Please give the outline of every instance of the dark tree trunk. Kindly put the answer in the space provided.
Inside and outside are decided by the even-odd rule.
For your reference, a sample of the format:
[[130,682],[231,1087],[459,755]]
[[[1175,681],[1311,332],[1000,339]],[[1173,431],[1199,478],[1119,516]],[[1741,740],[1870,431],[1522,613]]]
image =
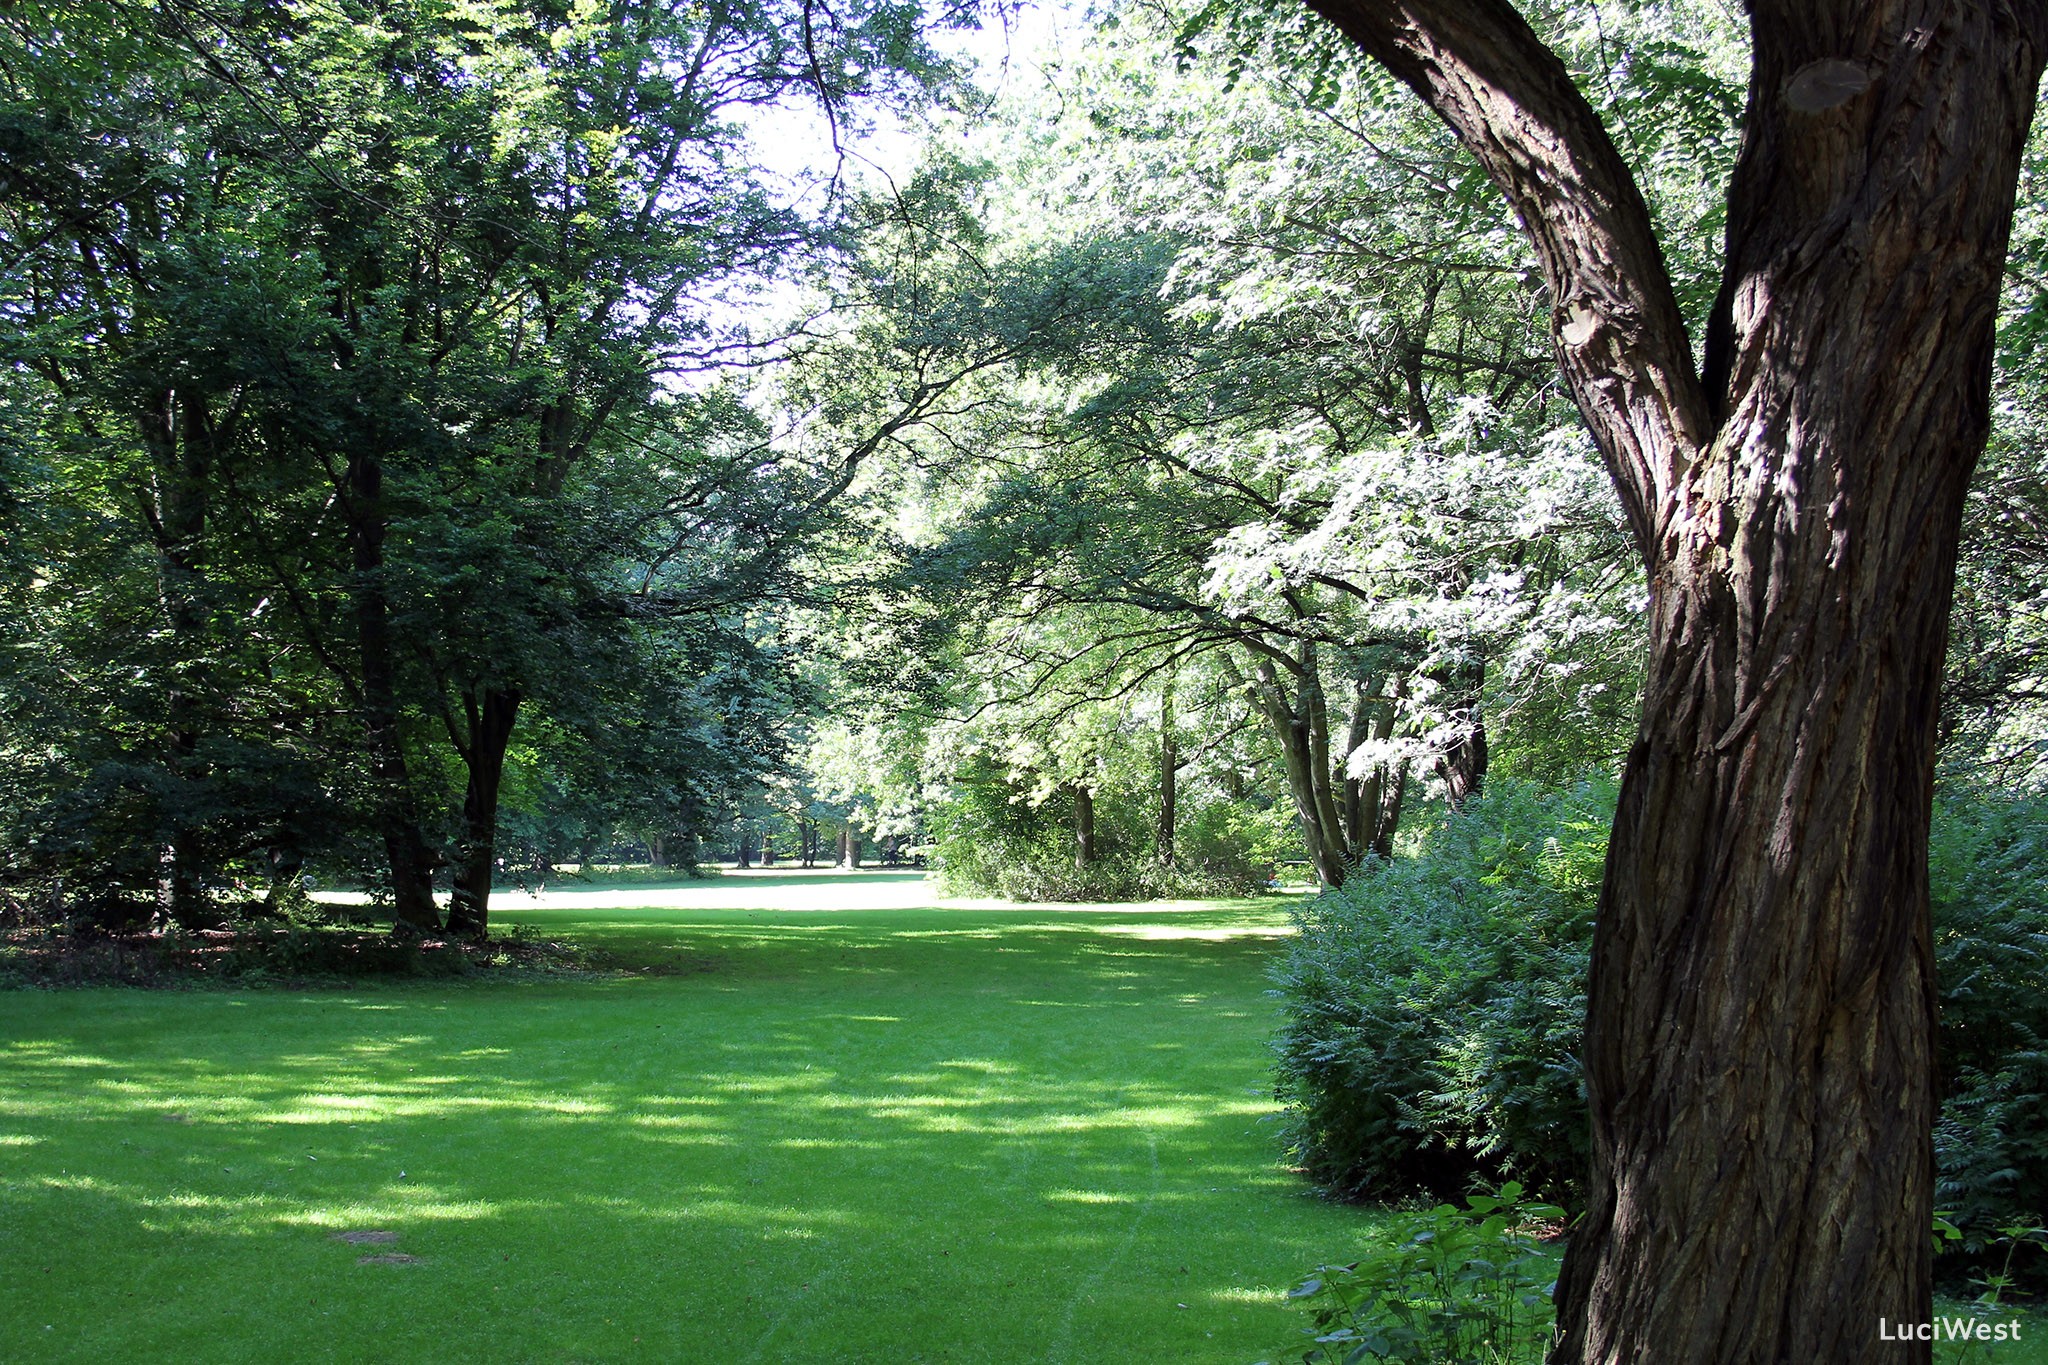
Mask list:
[[842,828],[840,840],[839,867],[856,871],[861,865],[861,836],[850,822]]
[[1878,1323],[1929,1319],[1934,997],[1925,865],[1937,703],[1963,493],[1987,432],[1993,322],[2020,161],[2048,39],[2048,4],[1942,5],[1916,0],[1752,0],[1753,72],[1741,152],[1728,197],[1726,282],[1709,326],[1700,375],[1632,176],[1562,66],[1502,0],[1314,0],[1448,121],[1515,206],[1551,285],[1558,360],[1609,465],[1650,570],[1651,635],[1642,718],[1623,781],[1595,934],[1585,1061],[1595,1143],[1589,1212],[1573,1234],[1559,1288],[1560,1363],[1927,1361],[1928,1344],[1879,1342]]
[[1445,783],[1447,800],[1452,809],[1459,809],[1481,792],[1489,758],[1487,736],[1483,719],[1475,712],[1456,723],[1456,729],[1436,760],[1437,773]]
[[645,836],[649,854],[650,869],[665,870],[670,866],[666,850],[666,840],[663,835],[656,833]]
[[173,655],[165,697],[165,763],[172,780],[158,853],[156,923],[193,925],[206,919],[189,805],[177,794],[202,777],[198,756],[204,724],[201,698],[208,691],[204,552],[215,451],[211,415],[203,397],[164,389],[151,394],[139,417],[143,442],[151,456],[153,486],[142,493],[142,506],[156,547],[160,602]]
[[741,869],[750,869],[753,865],[753,833],[743,827],[737,834],[736,866]]
[[516,691],[485,687],[465,698],[468,733],[462,752],[469,772],[464,807],[464,844],[452,891],[447,927],[450,934],[482,939],[488,934],[489,905],[496,865],[495,836],[504,763],[522,698]]
[[1484,659],[1475,659],[1466,664],[1439,672],[1435,679],[1455,698],[1453,718],[1440,730],[1435,769],[1445,784],[1448,804],[1458,810],[1481,791],[1489,758],[1486,728],[1480,707],[1484,678]]
[[269,874],[264,903],[267,914],[277,915],[294,906],[302,905],[306,900],[306,888],[303,880],[304,870],[303,855],[296,847],[274,847],[268,852]]
[[1076,871],[1084,872],[1097,861],[1096,825],[1093,794],[1087,787],[1077,784],[1071,788],[1073,800],[1073,860]]
[[1175,687],[1170,678],[1161,689],[1161,713],[1160,801],[1156,843],[1157,857],[1160,867],[1170,869],[1176,866],[1177,778],[1180,759],[1175,713]]
[[381,464],[375,456],[360,448],[349,457],[347,510],[354,575],[351,587],[360,662],[361,701],[376,802],[376,822],[385,850],[394,901],[394,932],[415,936],[438,933],[442,924],[431,886],[438,861],[422,836],[417,802],[399,732],[396,659],[384,579],[383,547],[386,535]]

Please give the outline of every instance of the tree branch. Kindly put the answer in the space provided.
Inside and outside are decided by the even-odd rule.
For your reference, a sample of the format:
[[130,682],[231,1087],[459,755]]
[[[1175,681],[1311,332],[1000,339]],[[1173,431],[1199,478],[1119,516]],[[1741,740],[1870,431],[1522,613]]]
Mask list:
[[1508,199],[1527,231],[1553,295],[1552,340],[1560,367],[1605,458],[1641,549],[1650,557],[1684,467],[1712,436],[1711,412],[1647,207],[1625,162],[1563,65],[1507,0],[1307,0],[1413,90],[1449,125]]

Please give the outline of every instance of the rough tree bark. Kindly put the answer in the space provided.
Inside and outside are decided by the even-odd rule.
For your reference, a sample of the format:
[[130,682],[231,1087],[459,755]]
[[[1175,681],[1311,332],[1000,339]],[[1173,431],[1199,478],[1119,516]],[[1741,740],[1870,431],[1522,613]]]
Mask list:
[[1646,208],[1627,167],[1564,68],[1505,0],[1310,0],[1424,99],[1456,132],[1520,215],[1553,294],[1555,355],[1608,464],[1649,569],[1652,597],[1645,705],[1627,766],[1597,919],[1586,1055],[1595,1149],[1589,1213],[1572,1238],[1560,1289],[1560,1362],[1848,1362],[1928,1359],[1928,1345],[1878,1342],[1877,1321],[1929,1317],[1934,1007],[1925,867],[1937,698],[1963,493],[1986,435],[1995,306],[2021,155],[2048,40],[2048,4],[1869,0],[1750,0],[1754,62],[1741,151],[1728,195],[1726,276],[1698,373]]

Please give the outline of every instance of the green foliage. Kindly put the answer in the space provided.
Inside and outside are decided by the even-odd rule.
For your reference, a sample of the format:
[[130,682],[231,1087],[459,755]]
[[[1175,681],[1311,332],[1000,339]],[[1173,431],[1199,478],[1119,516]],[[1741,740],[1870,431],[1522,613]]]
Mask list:
[[1239,799],[1221,793],[1183,810],[1176,836],[1176,864],[1183,879],[1174,895],[1248,894],[1262,888],[1274,875],[1279,861],[1299,858],[1299,836],[1291,813],[1282,805],[1251,791]]
[[1358,1365],[1369,1360],[1417,1365],[1523,1365],[1541,1361],[1551,1341],[1558,1252],[1540,1239],[1539,1232],[1556,1232],[1561,1209],[1525,1199],[1522,1185],[1507,1181],[1495,1193],[1468,1195],[1463,1207],[1448,1203],[1396,1218],[1387,1241],[1355,1263],[1321,1266],[1289,1295],[1312,1309],[1314,1346],[1300,1358],[1309,1365]]
[[[330,1361],[383,1360],[796,1361],[1250,1362],[1293,1329],[1279,1286],[1326,1247],[1374,1235],[1382,1216],[1302,1198],[1273,1172],[1267,1131],[1245,1111],[1262,1075],[1263,963],[1284,917],[1270,905],[1081,910],[937,908],[914,876],[723,877],[693,896],[510,898],[500,915],[637,969],[630,981],[490,968],[457,980],[394,976],[311,990],[0,991],[1,1245],[18,1290],[0,1301],[0,1360]],[[117,1308],[173,1255],[182,1284],[140,1311]],[[333,1238],[346,1229],[392,1230],[396,1246],[350,1246]],[[357,1266],[360,1254],[417,1255],[414,1265]]]
[[[1301,931],[1277,974],[1289,1018],[1279,1040],[1279,1092],[1290,1108],[1285,1136],[1295,1157],[1319,1185],[1346,1198],[1454,1189],[1477,1172],[1509,1172],[1564,1192],[1581,1178],[1588,1148],[1577,1060],[1591,931],[1614,792],[1608,783],[1587,783],[1561,793],[1499,780],[1482,799],[1425,833],[1414,854],[1371,867],[1299,912]],[[2039,984],[2048,977],[2048,797],[1951,790],[1938,802],[1931,843],[1932,918],[1942,1007],[1938,1045],[1947,1085],[1936,1134],[1937,1196],[1974,1254],[2015,1218],[2038,1220],[2048,1198],[2048,1006]]]
[[1579,1178],[1588,1152],[1576,1051],[1583,1015],[1588,948],[1613,797],[1611,784],[1590,781],[1562,792],[1501,780],[1478,799],[1425,833],[1417,853],[1363,866],[1340,890],[1324,894],[1297,914],[1301,931],[1276,973],[1289,1018],[1279,1040],[1278,1088],[1289,1109],[1285,1142],[1315,1182],[1344,1197],[1391,1197],[1419,1189],[1444,1193],[1460,1187],[1475,1169],[1515,1174],[1549,1188],[1566,1188]]
[[1254,895],[1264,888],[1278,859],[1289,852],[1287,821],[1283,813],[1257,803],[1212,798],[1184,808],[1177,828],[1175,864],[1162,867],[1156,852],[1155,810],[1142,791],[1098,792],[1094,803],[1098,857],[1083,868],[1075,860],[1075,798],[1070,788],[1055,788],[1033,800],[1034,792],[985,754],[971,754],[951,777],[948,797],[931,815],[938,872],[950,895],[1003,897],[1030,902],[1079,902]]
[[696,832],[734,788],[780,760],[791,699],[787,662],[748,614],[846,485],[834,460],[787,459],[743,394],[762,349],[731,325],[733,299],[810,259],[833,228],[830,209],[791,206],[748,154],[746,122],[771,106],[820,109],[839,126],[864,102],[941,89],[952,75],[924,34],[965,11],[898,0],[861,0],[825,11],[776,0],[703,7],[418,1],[206,12],[178,5],[132,14],[72,0],[27,0],[0,18],[0,583],[0,761],[22,779],[1,808],[0,864],[17,876],[105,885],[114,903],[163,883],[159,913],[201,920],[212,883],[306,864],[407,890],[415,919],[436,916],[420,885],[450,861],[488,870],[500,791],[533,843],[614,823]]
[[1965,1248],[1979,1252],[2015,1216],[2038,1221],[2048,1214],[2048,1001],[2041,984],[2048,979],[2048,795],[2004,795],[1967,790],[1946,792],[1939,802],[1929,849],[1937,974],[1941,995],[1939,1055],[1947,1093],[1935,1136],[1938,1173],[1935,1199],[1962,1231]]

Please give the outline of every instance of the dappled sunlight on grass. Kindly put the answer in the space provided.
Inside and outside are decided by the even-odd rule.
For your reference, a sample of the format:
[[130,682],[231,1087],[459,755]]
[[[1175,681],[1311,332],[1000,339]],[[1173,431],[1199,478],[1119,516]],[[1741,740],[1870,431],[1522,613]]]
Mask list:
[[[1311,1199],[1277,1163],[1271,1135],[1263,966],[1285,915],[1270,903],[1088,909],[640,907],[630,913],[557,906],[550,903],[504,915],[552,933],[576,932],[628,961],[713,963],[690,974],[490,987],[398,984],[336,992],[43,992],[0,997],[0,1234],[20,1289],[0,1313],[0,1358],[358,1359],[371,1338],[382,1360],[714,1360],[1249,1360],[1288,1342],[1295,1325],[1277,1296],[1233,1298],[1342,1253],[1371,1220]],[[156,1285],[146,1316],[105,1311],[109,1296]],[[825,894],[829,880],[747,885],[749,895]],[[391,1247],[353,1248],[333,1235],[365,1228],[396,1233]],[[357,1266],[363,1250],[405,1252],[412,1264]]]

